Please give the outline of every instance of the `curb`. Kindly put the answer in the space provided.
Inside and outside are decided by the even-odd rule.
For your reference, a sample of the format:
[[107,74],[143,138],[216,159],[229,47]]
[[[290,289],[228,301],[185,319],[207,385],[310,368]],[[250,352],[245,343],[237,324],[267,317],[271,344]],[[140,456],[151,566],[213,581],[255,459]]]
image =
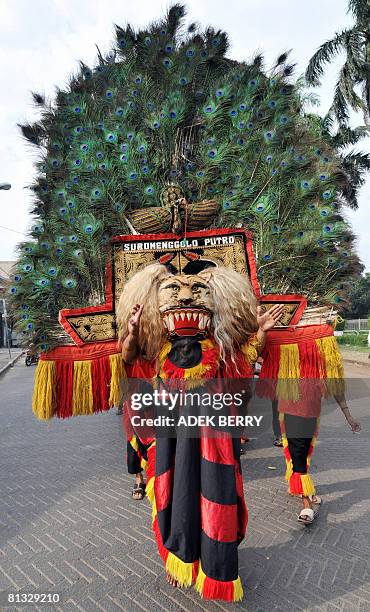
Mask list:
[[343,355],[342,357],[344,362],[347,363],[363,366],[368,367],[370,367],[370,358],[368,363],[363,361],[354,359],[346,358]]
[[24,355],[24,351],[23,351],[20,353],[5,365],[0,371],[0,376],[3,374],[15,364],[20,357]]

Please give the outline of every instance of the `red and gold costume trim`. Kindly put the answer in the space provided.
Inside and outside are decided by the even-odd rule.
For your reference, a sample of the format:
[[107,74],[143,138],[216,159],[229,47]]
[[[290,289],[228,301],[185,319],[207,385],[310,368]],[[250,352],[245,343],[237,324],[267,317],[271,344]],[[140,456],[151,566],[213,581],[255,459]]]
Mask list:
[[310,383],[306,384],[301,381],[322,381],[322,395],[339,395],[344,393],[345,388],[343,366],[341,357],[333,331],[333,326],[328,325],[311,325],[283,330],[273,330],[268,333],[266,347],[262,353],[263,365],[257,387],[257,393],[261,396],[296,402],[304,395],[303,387],[307,388]]
[[63,346],[41,354],[36,372],[32,406],[33,411],[37,418],[45,420],[54,417],[67,418],[73,416],[91,414],[107,410],[111,407],[119,405],[122,400],[123,384],[127,377],[118,342],[112,342],[91,344],[82,348],[75,346]]
[[188,368],[182,368],[175,365],[167,358],[173,345],[169,342],[166,342],[161,350],[159,357],[159,376],[163,379],[196,379],[200,380],[203,379],[216,378],[219,367],[220,358],[219,351],[214,341],[208,339],[200,341],[202,352],[201,362],[196,366]]

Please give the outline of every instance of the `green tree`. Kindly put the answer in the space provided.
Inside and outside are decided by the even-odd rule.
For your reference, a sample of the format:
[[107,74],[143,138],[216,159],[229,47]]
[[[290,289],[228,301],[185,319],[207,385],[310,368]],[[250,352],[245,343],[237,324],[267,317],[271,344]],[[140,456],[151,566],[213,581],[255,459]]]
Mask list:
[[[363,112],[365,123],[369,123],[370,119],[370,31],[369,27],[370,15],[370,3],[366,0],[349,0],[347,12],[351,12],[354,18],[354,23],[352,27],[336,33],[332,39],[323,43],[312,57],[306,71],[306,78],[308,83],[313,86],[319,86],[324,73],[325,65],[331,61],[339,53],[344,52],[345,60],[339,74],[335,89],[334,96],[329,113],[333,115],[341,127],[348,124],[350,109]],[[361,91],[359,95],[356,90]]]
[[346,318],[367,318],[370,314],[370,273],[367,273],[355,282],[348,296],[349,304],[345,309],[345,314]]

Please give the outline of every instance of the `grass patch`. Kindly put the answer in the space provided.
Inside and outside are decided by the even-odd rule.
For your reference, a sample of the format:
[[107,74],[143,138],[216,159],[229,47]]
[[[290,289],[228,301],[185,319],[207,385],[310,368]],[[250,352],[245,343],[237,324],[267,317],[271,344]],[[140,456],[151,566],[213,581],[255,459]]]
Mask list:
[[368,349],[368,343],[367,334],[349,334],[347,333],[342,336],[338,336],[337,339],[339,345],[344,348],[363,348]]

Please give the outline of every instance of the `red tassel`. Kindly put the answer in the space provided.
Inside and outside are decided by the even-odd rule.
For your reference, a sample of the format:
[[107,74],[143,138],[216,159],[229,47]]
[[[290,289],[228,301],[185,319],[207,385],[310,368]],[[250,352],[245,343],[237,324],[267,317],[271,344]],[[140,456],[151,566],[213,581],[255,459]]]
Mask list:
[[289,490],[291,494],[298,495],[302,495],[303,493],[301,478],[301,473],[295,472],[294,471],[291,477],[290,476],[289,485]]
[[73,360],[58,360],[55,362],[56,390],[56,416],[60,418],[67,418],[72,416],[72,405],[73,383]]
[[280,346],[278,345],[271,344],[262,352],[263,364],[260,374],[260,379],[277,379],[280,365]]
[[109,398],[110,388],[109,388],[111,376],[111,370],[109,356],[105,356],[100,358],[92,360],[92,370],[91,375],[92,379],[93,401],[93,412],[99,412],[109,410]]
[[317,341],[311,340],[310,341],[299,343],[300,365],[300,377],[306,379],[317,379],[322,378],[324,370],[324,363],[316,342]]
[[202,595],[204,599],[230,601],[234,601],[234,586],[233,581],[224,582],[215,580],[207,576],[204,581]]
[[263,365],[258,379],[256,385],[256,396],[267,398],[272,400],[276,398],[276,387],[280,363],[280,346],[272,344],[267,347],[263,352],[261,356],[263,357]]

